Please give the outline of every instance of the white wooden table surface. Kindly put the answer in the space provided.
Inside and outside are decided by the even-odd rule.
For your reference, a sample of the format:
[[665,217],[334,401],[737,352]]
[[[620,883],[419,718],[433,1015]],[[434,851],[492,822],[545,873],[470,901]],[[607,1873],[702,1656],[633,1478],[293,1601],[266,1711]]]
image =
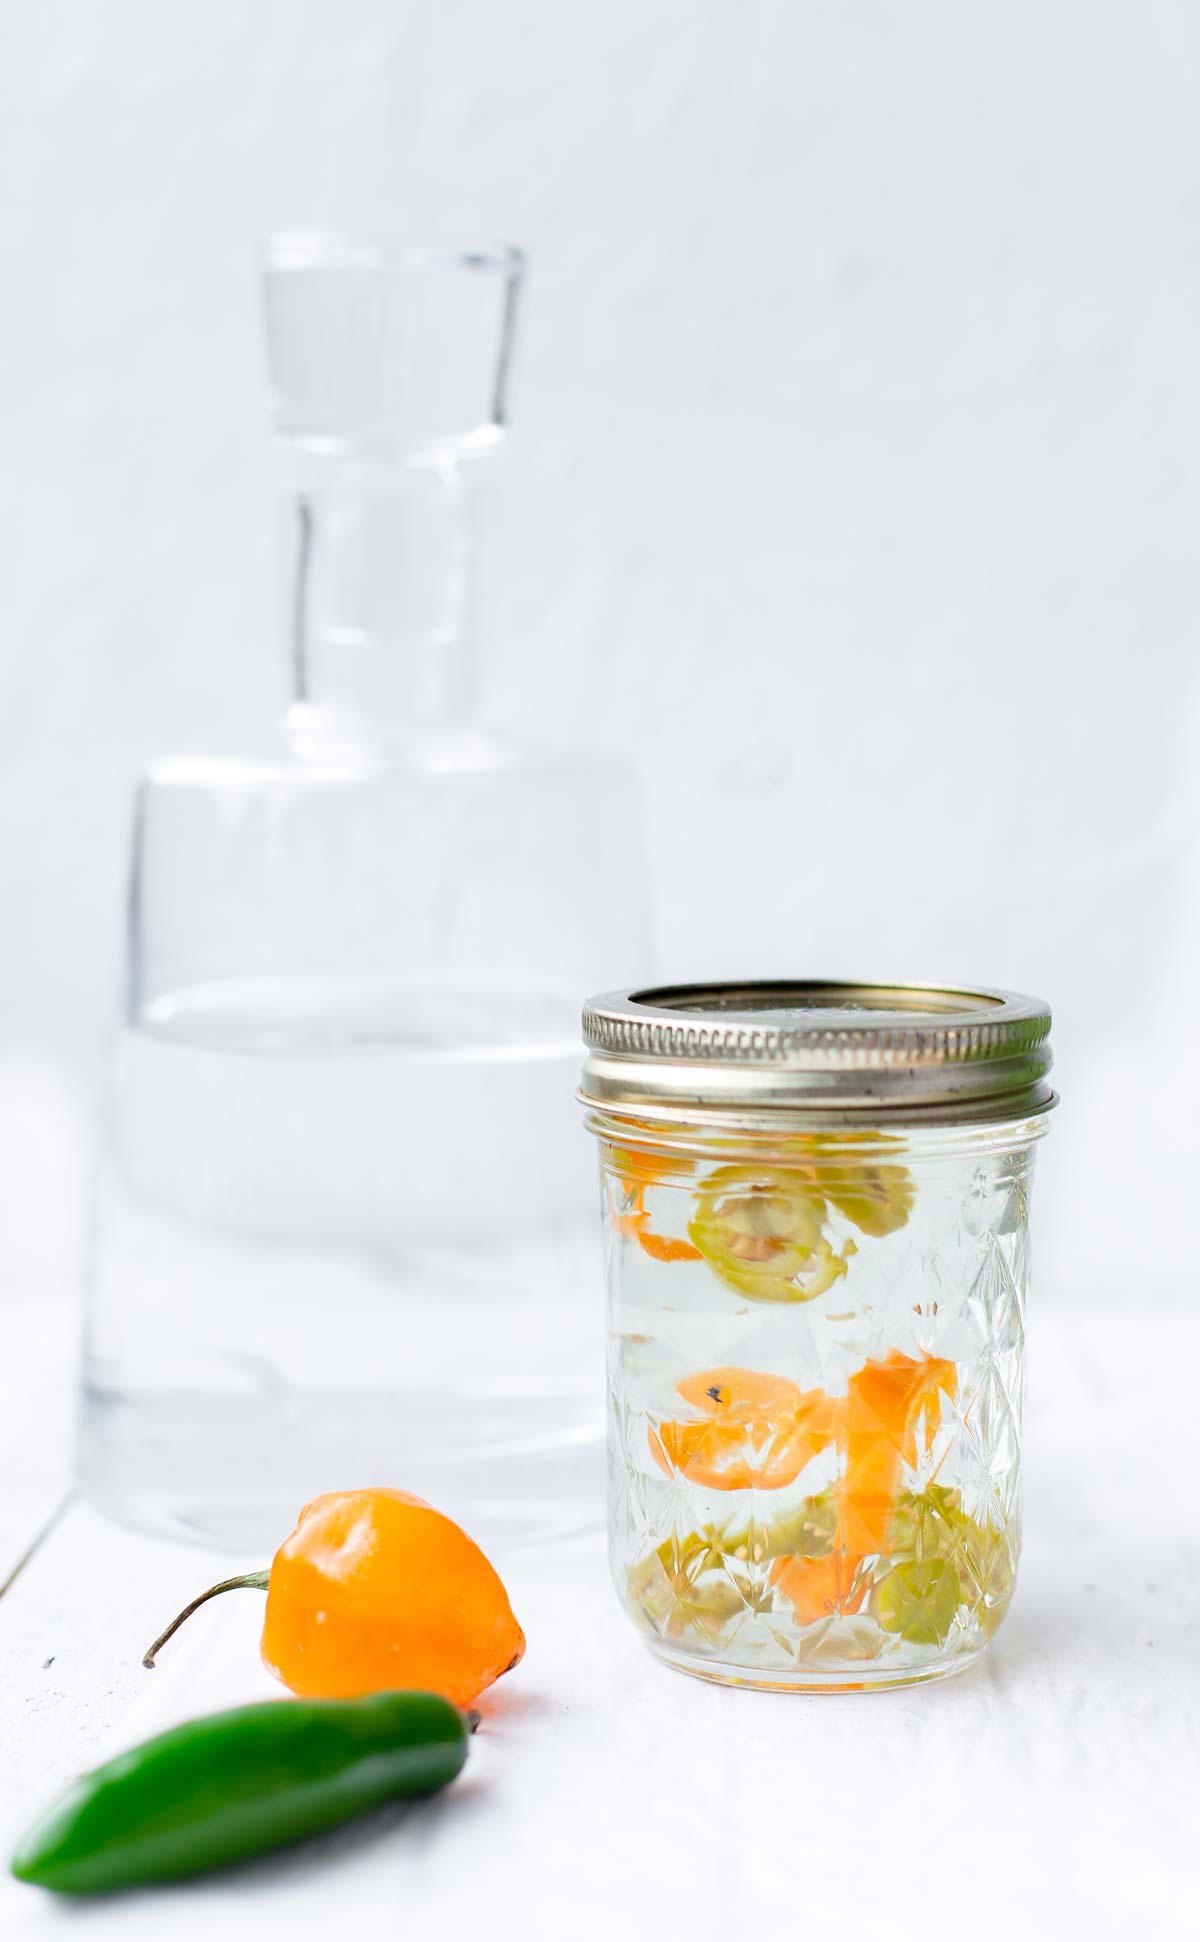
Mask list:
[[[678,1942],[772,1934],[856,1942],[931,1942],[934,1937],[1200,1937],[1196,1831],[1200,1798],[1200,1320],[1188,1301],[1146,1310],[1131,1293],[1126,1310],[1038,1303],[1032,1318],[1026,1545],[1017,1602],[983,1666],[919,1691],[839,1698],[781,1697],[720,1691],[666,1672],[653,1663],[615,1604],[598,1541],[569,1554],[499,1561],[530,1642],[524,1665],[495,1691],[462,1780],[433,1802],[387,1811],[318,1845],[202,1884],[77,1906],[0,1879],[0,1938],[287,1937],[647,1936]],[[0,1302],[5,1337],[0,1579],[16,1570],[0,1599],[0,1836],[6,1851],[28,1814],[74,1773],[164,1726],[208,1709],[279,1693],[256,1660],[261,1601],[230,1597],[199,1616],[150,1675],[138,1663],[148,1637],[196,1588],[244,1561],[163,1543],[111,1526],[65,1494],[76,1315],[68,1298],[42,1290],[36,1309]]]

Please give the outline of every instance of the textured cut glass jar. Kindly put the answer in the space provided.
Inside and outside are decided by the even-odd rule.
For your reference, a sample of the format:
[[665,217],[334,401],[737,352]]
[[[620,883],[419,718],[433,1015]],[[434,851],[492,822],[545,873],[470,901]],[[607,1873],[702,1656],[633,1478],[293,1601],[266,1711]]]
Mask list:
[[611,1566],[620,1600],[655,1652],[673,1667],[723,1683],[805,1691],[888,1687],[938,1678],[973,1662],[1001,1622],[1013,1592],[1020,1541],[1020,1440],[1033,1152],[1051,1106],[1048,1008],[999,991],[791,982],[787,984],[665,988],[596,999],[583,1016],[589,1052],[580,1097],[598,1140],[609,1321],[609,1521]]

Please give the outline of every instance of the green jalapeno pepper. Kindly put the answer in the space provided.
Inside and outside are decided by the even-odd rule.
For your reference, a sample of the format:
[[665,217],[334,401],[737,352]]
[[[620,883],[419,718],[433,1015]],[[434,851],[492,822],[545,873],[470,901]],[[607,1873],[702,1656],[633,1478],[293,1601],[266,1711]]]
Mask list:
[[472,1719],[435,1694],[400,1690],[344,1701],[275,1701],[216,1714],[167,1731],[77,1781],[27,1834],[11,1863],[16,1878],[69,1894],[91,1894],[189,1876],[304,1839],[396,1798],[433,1793],[455,1778],[464,1765]]

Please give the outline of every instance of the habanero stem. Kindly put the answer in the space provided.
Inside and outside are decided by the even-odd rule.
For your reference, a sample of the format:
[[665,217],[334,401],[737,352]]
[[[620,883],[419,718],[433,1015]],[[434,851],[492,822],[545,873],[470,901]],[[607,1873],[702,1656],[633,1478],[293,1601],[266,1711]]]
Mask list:
[[155,1669],[157,1654],[189,1617],[202,1605],[219,1594],[235,1589],[248,1588],[265,1591],[268,1587],[269,1570],[262,1570],[227,1579],[214,1585],[192,1600],[171,1622],[145,1653],[142,1663],[146,1669]]

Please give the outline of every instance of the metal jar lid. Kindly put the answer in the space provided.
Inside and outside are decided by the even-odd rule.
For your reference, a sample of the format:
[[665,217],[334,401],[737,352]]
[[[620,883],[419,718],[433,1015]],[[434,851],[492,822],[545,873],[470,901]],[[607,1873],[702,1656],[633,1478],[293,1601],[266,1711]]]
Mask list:
[[579,1097],[584,1105],[610,1118],[731,1125],[846,1125],[992,1122],[1025,1119],[1057,1103],[1050,1085],[1049,1007],[1037,999],[994,989],[808,980],[668,986],[605,994],[584,1007],[583,1032],[588,1048]]

